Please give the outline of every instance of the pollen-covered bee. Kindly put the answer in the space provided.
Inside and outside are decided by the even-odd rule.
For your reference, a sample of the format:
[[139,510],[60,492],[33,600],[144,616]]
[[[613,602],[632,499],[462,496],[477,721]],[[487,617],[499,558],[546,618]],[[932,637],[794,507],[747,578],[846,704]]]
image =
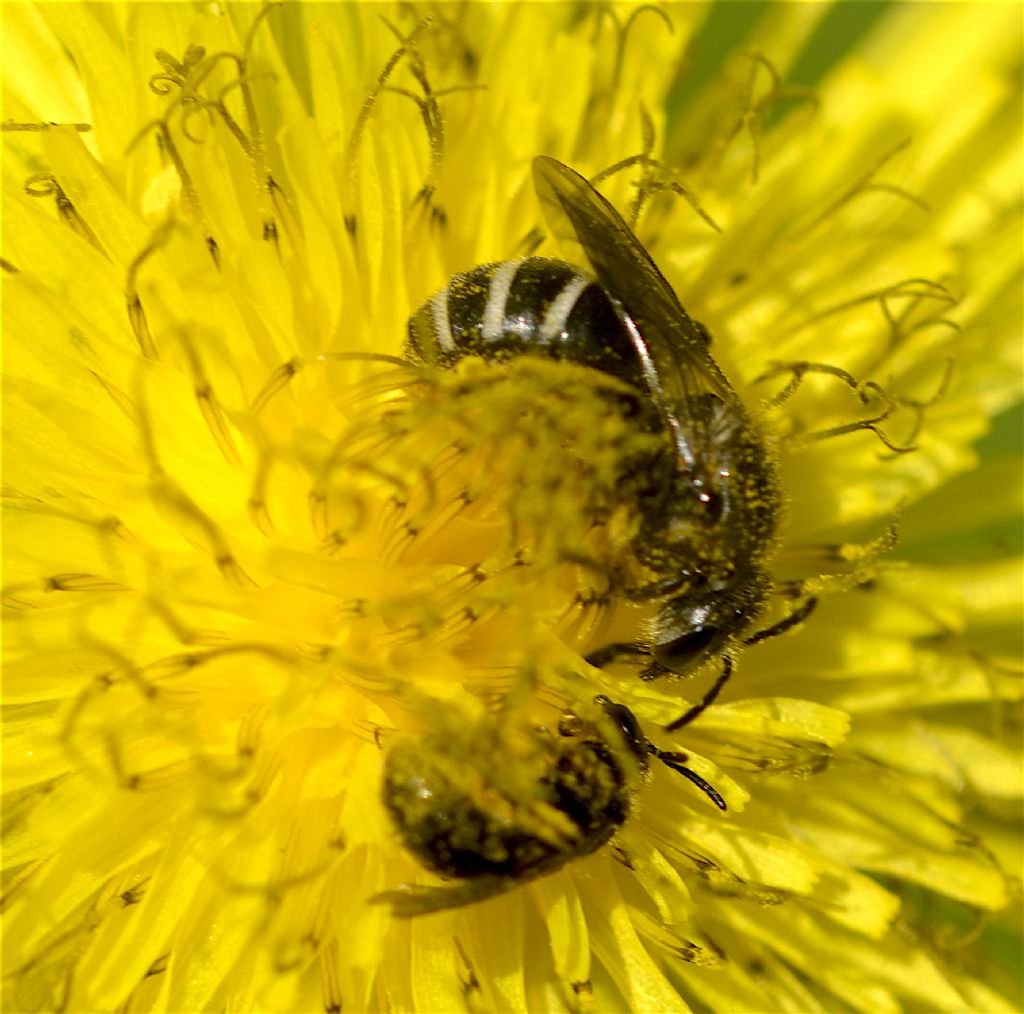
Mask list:
[[408,887],[382,893],[376,900],[390,902],[395,915],[410,916],[476,902],[556,870],[573,860],[591,854],[607,843],[628,818],[635,793],[653,755],[698,786],[721,810],[727,807],[720,794],[684,763],[687,755],[660,750],[646,738],[630,709],[601,695],[594,700],[601,710],[596,721],[586,721],[571,711],[562,715],[556,733],[537,725],[519,725],[498,719],[449,725],[421,738],[399,740],[387,751],[381,797],[403,844],[425,868],[460,883],[438,887]]
[[[728,651],[762,607],[771,585],[763,561],[774,539],[780,512],[780,494],[773,459],[755,422],[710,355],[708,332],[688,316],[672,289],[621,216],[580,174],[548,156],[534,160],[534,183],[550,228],[561,241],[580,247],[592,276],[560,261],[536,257],[484,265],[457,276],[410,318],[406,356],[416,361],[451,366],[467,354],[499,359],[531,353],[571,361],[611,374],[637,393],[637,423],[661,434],[661,447],[632,470],[641,524],[631,547],[646,576],[617,590],[631,601],[656,603],[656,615],[637,642],[609,644],[591,653],[587,660],[600,667],[631,656],[639,659],[643,678],[690,671],[714,655],[723,655],[723,673],[702,705],[708,704],[732,669]],[[760,640],[800,621],[804,612],[746,640]]]

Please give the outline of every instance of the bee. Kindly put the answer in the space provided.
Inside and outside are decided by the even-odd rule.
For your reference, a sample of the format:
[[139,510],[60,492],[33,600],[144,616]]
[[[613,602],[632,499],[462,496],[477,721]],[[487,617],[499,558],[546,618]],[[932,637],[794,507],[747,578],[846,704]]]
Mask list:
[[459,906],[484,899],[560,869],[571,861],[592,854],[604,846],[628,819],[635,793],[653,756],[694,783],[723,811],[727,806],[718,791],[685,765],[686,754],[661,750],[645,737],[637,719],[628,708],[601,695],[593,700],[600,710],[596,721],[585,720],[572,711],[562,714],[556,732],[539,725],[518,726],[489,717],[477,723],[452,724],[422,738],[398,740],[386,753],[381,798],[402,843],[426,869],[459,884],[437,887],[406,887],[382,893],[375,900],[390,902],[395,915],[410,916]]
[[[636,394],[629,411],[639,425],[660,434],[660,449],[641,462],[633,479],[641,523],[631,547],[646,576],[619,589],[628,600],[654,603],[656,612],[639,642],[606,644],[586,657],[600,669],[621,660],[640,659],[642,679],[691,672],[716,655],[722,657],[722,673],[699,706],[702,710],[714,699],[732,670],[730,650],[760,611],[771,589],[764,561],[774,541],[781,510],[779,482],[768,446],[756,423],[711,356],[709,332],[689,316],[663,275],[619,213],[585,178],[550,156],[533,160],[534,183],[546,220],[557,239],[582,251],[586,272],[561,261],[538,257],[482,265],[458,276],[410,317],[405,355],[412,360],[450,367],[467,354],[500,360],[526,354],[543,355],[588,366],[617,378]],[[785,620],[741,642],[754,643],[799,623],[813,607],[813,600]],[[668,728],[678,728],[692,719],[689,711]]]

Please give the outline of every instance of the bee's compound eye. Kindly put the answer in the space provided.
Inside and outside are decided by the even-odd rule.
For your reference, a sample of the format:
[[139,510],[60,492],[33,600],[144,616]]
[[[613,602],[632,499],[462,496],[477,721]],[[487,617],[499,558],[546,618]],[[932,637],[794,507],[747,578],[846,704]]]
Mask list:
[[654,646],[654,656],[657,662],[669,669],[676,670],[686,668],[702,655],[716,639],[720,632],[718,627],[702,625],[689,630],[667,642]]

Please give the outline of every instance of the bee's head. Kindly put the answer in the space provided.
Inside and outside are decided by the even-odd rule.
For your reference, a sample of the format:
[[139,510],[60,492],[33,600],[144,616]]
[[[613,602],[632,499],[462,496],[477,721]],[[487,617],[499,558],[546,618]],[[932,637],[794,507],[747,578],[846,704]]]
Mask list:
[[714,603],[700,603],[670,604],[663,609],[658,619],[659,635],[653,646],[654,659],[662,666],[674,672],[686,672],[707,658],[720,653],[735,631],[746,620],[739,611],[724,613],[715,607]]
[[763,601],[768,578],[759,570],[734,573],[727,578],[692,588],[666,601],[652,624],[653,655],[658,663],[673,672],[684,673],[711,657],[722,653],[735,638],[743,632]]

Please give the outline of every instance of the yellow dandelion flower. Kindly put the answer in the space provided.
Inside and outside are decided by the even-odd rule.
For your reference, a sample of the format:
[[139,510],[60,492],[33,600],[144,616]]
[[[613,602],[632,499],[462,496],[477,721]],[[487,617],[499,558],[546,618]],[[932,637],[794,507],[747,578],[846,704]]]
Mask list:
[[[3,1003],[6,1011],[375,1010],[1016,1010],[1019,1004],[1021,477],[1015,425],[1021,398],[1020,17],[1014,4],[860,6],[839,5],[417,4],[256,5],[209,2],[4,5],[3,371],[4,503]],[[549,190],[571,183],[601,229],[628,223],[692,315],[683,367],[669,376],[663,339],[641,381],[634,360],[520,354],[436,356],[407,345],[408,320],[425,306],[424,333],[453,343],[449,311],[492,338],[504,326],[489,291],[527,296],[521,324],[533,344],[558,334],[572,301],[537,324],[542,301],[500,265],[533,254],[588,266],[653,300],[620,246],[560,227]],[[671,483],[692,445],[722,453],[729,533],[679,507]],[[669,296],[629,314],[602,296],[613,329],[661,323]],[[452,275],[498,264],[437,302]]]

